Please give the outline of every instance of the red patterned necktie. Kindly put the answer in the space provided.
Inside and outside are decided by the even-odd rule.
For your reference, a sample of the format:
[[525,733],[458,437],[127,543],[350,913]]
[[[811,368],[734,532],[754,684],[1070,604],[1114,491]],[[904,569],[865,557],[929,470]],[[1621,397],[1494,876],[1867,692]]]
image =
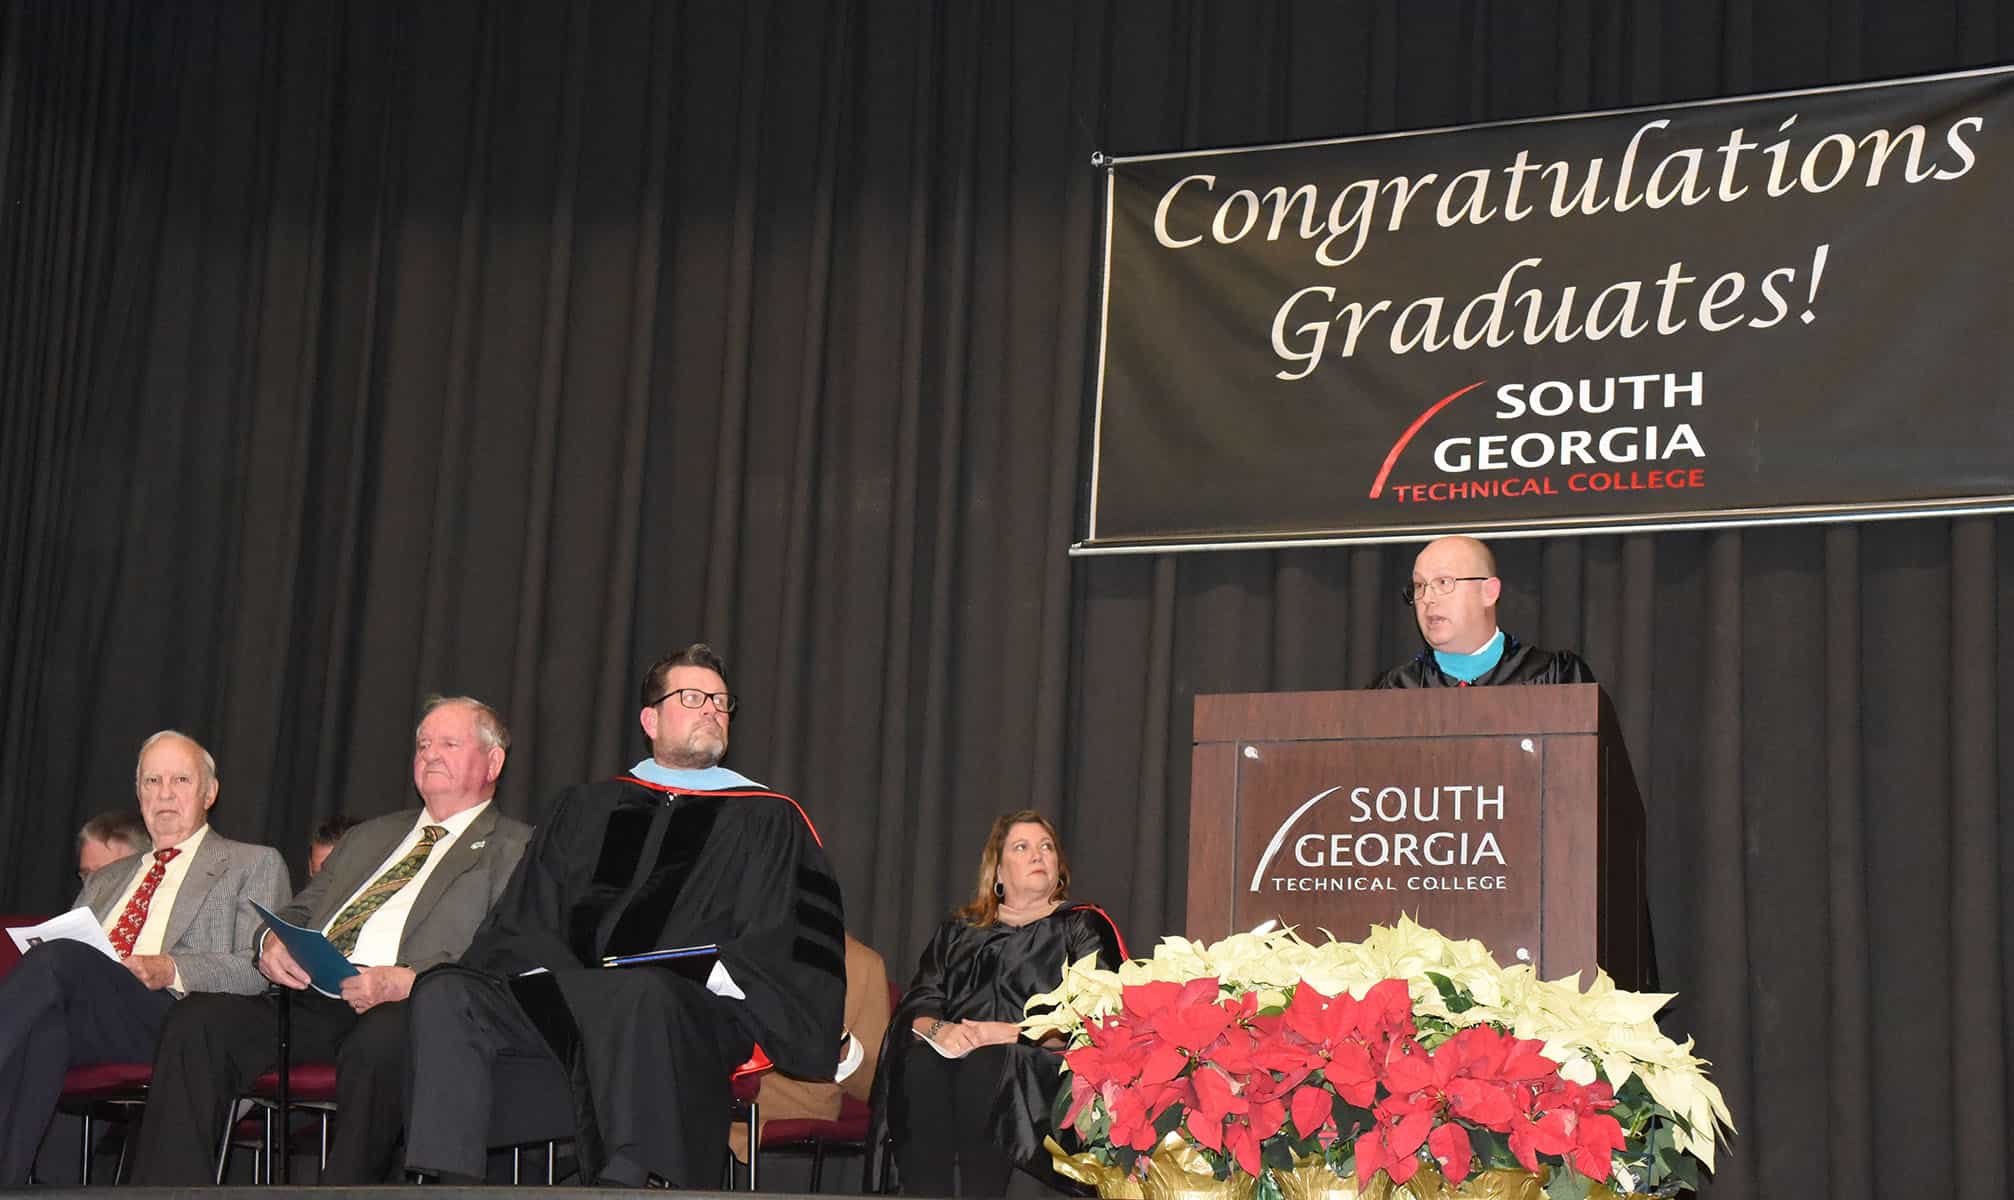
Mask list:
[[181,853],[180,848],[169,848],[153,852],[154,862],[126,905],[110,936],[111,945],[122,958],[130,955],[147,918],[153,895],[164,878],[168,862]]

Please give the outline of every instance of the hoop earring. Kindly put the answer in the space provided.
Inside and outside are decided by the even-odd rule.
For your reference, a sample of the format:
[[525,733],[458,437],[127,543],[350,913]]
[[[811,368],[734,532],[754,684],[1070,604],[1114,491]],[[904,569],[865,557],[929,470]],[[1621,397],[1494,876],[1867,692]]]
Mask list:
[[997,902],[1004,902],[1005,894],[1004,889],[1004,885],[996,879],[993,890]]

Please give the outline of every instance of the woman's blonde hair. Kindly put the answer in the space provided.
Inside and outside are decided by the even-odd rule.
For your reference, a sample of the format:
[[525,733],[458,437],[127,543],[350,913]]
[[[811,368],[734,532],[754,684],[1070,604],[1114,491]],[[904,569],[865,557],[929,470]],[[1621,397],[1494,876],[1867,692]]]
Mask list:
[[998,917],[999,897],[995,891],[1004,844],[1011,827],[1020,824],[1033,824],[1041,827],[1055,846],[1057,863],[1056,885],[1051,898],[1060,901],[1069,897],[1070,871],[1060,836],[1051,822],[1040,813],[1029,809],[1001,815],[993,825],[982,853],[972,900],[955,914],[970,925],[981,927],[993,924]]

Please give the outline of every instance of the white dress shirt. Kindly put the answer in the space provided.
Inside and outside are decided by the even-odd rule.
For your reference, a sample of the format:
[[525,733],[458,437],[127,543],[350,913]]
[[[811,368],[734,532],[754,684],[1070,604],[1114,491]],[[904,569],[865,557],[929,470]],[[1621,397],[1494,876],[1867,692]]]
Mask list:
[[[179,851],[166,865],[162,879],[150,899],[148,911],[130,952],[134,955],[157,955],[161,953],[170,914],[180,887],[209,828],[206,823],[173,848]],[[143,861],[109,913],[104,926],[109,937],[117,926],[128,904],[154,865],[154,851],[141,853]],[[178,994],[187,993],[178,966],[169,989]]]
[[423,829],[434,824],[448,831],[436,841],[420,869],[400,890],[385,901],[362,925],[349,961],[359,966],[397,965],[404,924],[425,883],[451,846],[490,805],[489,800],[444,819],[435,819],[423,808],[408,833],[363,881],[334,911],[321,930],[324,934],[348,906],[378,878],[419,844]]
[[[163,877],[150,899],[148,913],[130,951],[138,955],[154,955],[160,953],[173,903],[198,848],[207,835],[208,827],[206,823],[175,847],[179,852],[166,865]],[[117,926],[128,904],[154,865],[153,851],[141,852],[142,863],[112,908],[104,924],[108,937]]]

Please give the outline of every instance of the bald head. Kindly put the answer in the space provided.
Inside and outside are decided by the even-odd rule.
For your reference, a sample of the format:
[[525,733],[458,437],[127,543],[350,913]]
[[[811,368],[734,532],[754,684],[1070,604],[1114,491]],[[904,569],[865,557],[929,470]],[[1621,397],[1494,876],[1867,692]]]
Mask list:
[[1430,558],[1444,566],[1460,566],[1462,575],[1496,576],[1496,565],[1493,553],[1485,543],[1476,538],[1464,535],[1453,535],[1434,540],[1424,547],[1416,559],[1416,567],[1419,562]]
[[1472,653],[1480,649],[1496,634],[1496,605],[1501,589],[1492,552],[1482,541],[1467,536],[1449,536],[1430,542],[1415,558],[1411,580],[1416,618],[1424,640],[1434,649],[1451,653]]

